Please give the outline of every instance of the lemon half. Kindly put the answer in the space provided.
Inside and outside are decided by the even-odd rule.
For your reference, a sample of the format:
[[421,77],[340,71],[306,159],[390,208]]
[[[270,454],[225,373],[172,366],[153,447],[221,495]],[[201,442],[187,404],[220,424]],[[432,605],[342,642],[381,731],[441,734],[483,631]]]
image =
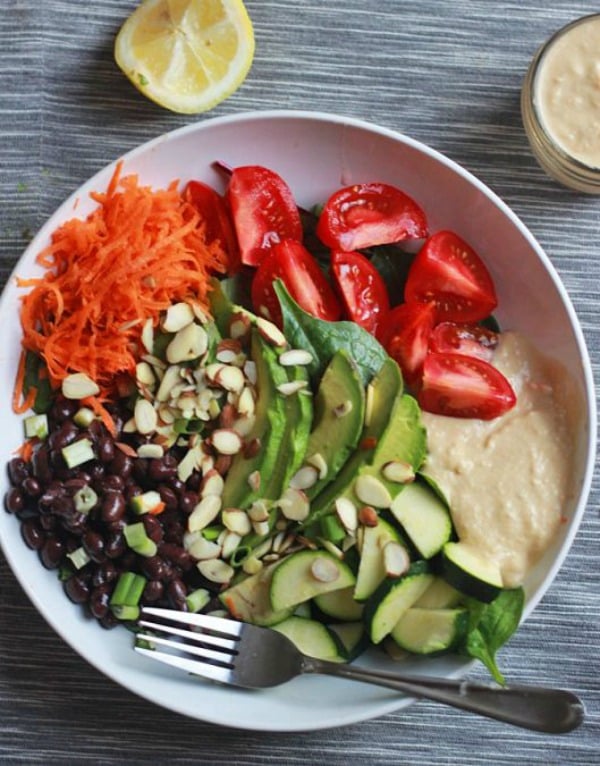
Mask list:
[[176,112],[191,114],[208,110],[232,94],[244,81],[252,63],[255,44],[252,24],[242,0],[145,0],[124,23],[115,39],[115,61],[138,90],[161,106]]

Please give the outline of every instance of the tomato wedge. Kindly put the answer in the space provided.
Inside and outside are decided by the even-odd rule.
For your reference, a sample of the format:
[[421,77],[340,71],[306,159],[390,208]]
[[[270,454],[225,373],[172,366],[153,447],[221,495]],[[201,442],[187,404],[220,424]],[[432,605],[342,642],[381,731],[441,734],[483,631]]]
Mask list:
[[324,320],[335,321],[341,317],[342,309],[332,288],[314,258],[301,243],[294,240],[285,240],[273,245],[269,254],[265,257],[254,276],[251,288],[251,296],[254,309],[257,313],[274,322],[281,327],[282,323],[281,309],[273,285],[274,280],[281,278],[291,296],[307,313]]
[[375,335],[389,312],[390,304],[385,282],[377,270],[365,256],[357,252],[332,251],[330,260],[331,272],[335,285],[344,305],[346,317],[358,324],[371,333]]
[[404,303],[391,310],[385,321],[385,325],[380,331],[379,337],[387,352],[398,364],[408,385],[418,387],[422,368],[428,351],[429,338],[435,323],[436,309],[434,303]]
[[240,268],[239,251],[233,226],[227,208],[223,199],[213,188],[206,184],[192,179],[185,187],[184,196],[199,212],[205,224],[205,238],[208,243],[218,240],[229,256],[228,273],[234,273]]
[[476,322],[488,317],[497,305],[497,299],[492,279],[484,263],[472,248],[456,234],[450,231],[440,231],[429,238],[417,255],[410,268],[405,289],[405,301],[436,302],[438,321]]
[[427,223],[425,213],[414,200],[396,187],[381,183],[363,183],[343,188],[334,193],[327,201],[320,216],[316,231],[320,240],[329,247],[345,251],[353,251],[377,245],[396,242],[406,239],[419,239],[427,236]]
[[442,322],[434,328],[429,340],[429,351],[440,353],[454,353],[477,357],[487,361],[492,359],[494,349],[498,343],[498,334],[487,328],[480,325],[449,322]]
[[448,416],[488,420],[498,417],[512,408],[516,402],[516,397],[511,385],[501,372],[484,360],[459,354],[445,353],[429,353],[424,362],[422,376],[422,385],[418,395],[419,404],[425,411]]
[[277,174],[269,169],[259,166],[242,166],[233,170],[226,193],[226,198],[230,207],[236,232],[243,265],[258,266],[275,243],[288,239],[301,241],[303,232],[300,215],[291,191],[283,179]]

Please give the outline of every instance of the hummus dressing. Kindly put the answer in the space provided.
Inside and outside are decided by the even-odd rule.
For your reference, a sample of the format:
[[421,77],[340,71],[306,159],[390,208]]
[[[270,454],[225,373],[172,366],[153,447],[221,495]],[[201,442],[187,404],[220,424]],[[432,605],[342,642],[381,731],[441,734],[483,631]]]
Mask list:
[[490,421],[468,420],[423,413],[423,421],[428,433],[428,457],[423,471],[436,481],[448,499],[459,538],[499,565],[505,587],[514,587],[522,583],[524,577],[551,542],[561,522],[563,511],[571,493],[572,476],[573,434],[576,427],[578,393],[571,377],[562,365],[541,355],[523,336],[513,332],[503,333],[492,362],[511,382],[517,396],[517,405],[505,415]]
[[600,15],[595,15],[568,29],[551,44],[541,61],[536,79],[535,98],[541,123],[553,141],[568,154],[592,168],[600,168]]

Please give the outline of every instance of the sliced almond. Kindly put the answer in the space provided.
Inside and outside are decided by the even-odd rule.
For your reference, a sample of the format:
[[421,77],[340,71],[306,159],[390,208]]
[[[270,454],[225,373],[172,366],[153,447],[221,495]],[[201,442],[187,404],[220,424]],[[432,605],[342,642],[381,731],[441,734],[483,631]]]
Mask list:
[[344,559],[344,552],[337,546],[331,541],[323,538],[318,538],[319,542],[323,549],[324,549],[340,560]]
[[230,365],[222,365],[221,369],[216,373],[214,380],[217,385],[227,391],[235,393],[239,393],[243,390],[245,383],[245,378],[242,370],[237,367]]
[[308,489],[315,485],[318,479],[318,471],[313,465],[306,465],[299,469],[292,477],[290,481],[290,487],[294,489],[301,490]]
[[[252,524],[253,531],[260,537],[268,535],[270,531],[270,527],[268,521],[253,521]],[[269,550],[270,548],[270,540],[269,542]]]
[[383,477],[389,481],[402,484],[414,481],[415,477],[415,472],[411,464],[403,461],[390,461],[384,465],[381,472]]
[[254,522],[259,522],[268,521],[269,517],[269,512],[270,508],[266,500],[260,499],[253,502],[248,512],[249,518]]
[[392,498],[386,486],[377,478],[368,474],[363,475],[359,475],[354,484],[354,491],[359,500],[367,505],[373,506],[377,508],[389,508],[392,502]]
[[284,335],[274,323],[262,317],[258,317],[256,320],[256,326],[261,336],[265,340],[272,345],[279,347],[284,347],[287,345],[287,341]]
[[204,328],[193,322],[177,332],[167,347],[165,354],[168,362],[174,364],[195,359],[201,356],[206,352],[208,345],[208,336]]
[[155,431],[158,424],[158,414],[151,402],[140,397],[136,402],[134,408],[134,418],[137,431],[141,434],[149,434]]
[[202,476],[203,478],[200,488],[200,497],[202,498],[211,495],[216,495],[220,497],[222,495],[224,487],[224,479],[214,468]]
[[319,474],[319,479],[323,479],[327,477],[328,471],[328,467],[327,463],[321,453],[315,453],[307,458],[306,461],[308,464],[316,468]]
[[200,561],[197,566],[199,572],[208,580],[220,584],[228,583],[232,578],[235,573],[235,570],[225,562],[219,559],[212,559],[204,561]]
[[249,516],[244,510],[231,508],[226,508],[221,513],[221,519],[226,528],[232,532],[234,532],[242,537],[248,534],[252,531],[252,525]]
[[364,526],[369,527],[373,527],[377,526],[379,522],[379,518],[377,513],[373,507],[369,506],[363,506],[358,512],[358,519],[360,523]]
[[155,398],[159,402],[167,402],[171,396],[171,392],[180,381],[179,368],[178,366],[171,366],[166,369],[162,378]]
[[141,458],[159,459],[164,456],[164,448],[160,444],[151,443],[140,445],[137,449],[137,456]]
[[165,317],[162,322],[162,327],[165,332],[172,333],[176,333],[194,321],[195,316],[193,310],[190,305],[184,302],[180,302],[170,306],[167,310]]
[[187,527],[189,532],[200,531],[212,523],[219,513],[222,505],[221,498],[216,495],[207,495],[197,504],[188,518]]
[[358,510],[356,506],[349,498],[340,497],[335,500],[335,507],[337,515],[345,530],[349,533],[355,532],[358,526]]
[[405,573],[410,568],[410,557],[405,547],[396,541],[388,541],[383,548],[383,557],[384,567],[388,576],[394,577],[398,577]]
[[250,554],[244,561],[242,565],[242,569],[245,573],[249,575],[256,574],[261,571],[264,565],[256,556]]
[[242,390],[238,399],[237,408],[239,414],[243,416],[254,414],[256,405],[255,404],[254,395],[252,389],[247,386],[245,386]]
[[144,348],[148,354],[152,354],[154,345],[154,331],[153,322],[151,318],[150,318],[145,321],[141,333],[141,341]]
[[256,363],[251,360],[246,360],[243,366],[243,371],[247,379],[251,385],[255,386],[257,382],[257,372]]
[[152,387],[156,384],[157,380],[152,367],[148,362],[142,361],[136,364],[136,381],[140,384],[150,387]]
[[188,480],[194,471],[200,468],[200,462],[203,456],[203,453],[200,447],[196,446],[189,449],[188,451],[179,463],[177,469],[177,475],[180,480],[184,482]]
[[254,427],[255,423],[255,415],[244,415],[237,418],[231,427],[242,437],[247,437],[252,431]]
[[240,544],[242,537],[243,536],[233,531],[228,531],[224,537],[222,544],[222,548],[221,555],[224,559],[228,559],[233,554]]
[[250,459],[256,456],[260,452],[261,448],[261,441],[257,436],[245,442],[243,449],[243,454],[246,459]]
[[330,558],[323,556],[317,556],[312,563],[310,568],[311,574],[315,580],[325,583],[333,582],[339,578],[339,569]]
[[188,553],[195,559],[199,561],[204,560],[217,559],[221,554],[221,545],[214,541],[209,541],[200,534],[192,536],[187,536],[184,540],[184,546]]
[[309,351],[302,349],[290,349],[281,353],[278,359],[279,363],[284,366],[295,366],[297,365],[302,366],[309,365],[313,360],[313,356]]
[[298,380],[294,381],[291,381],[277,385],[277,389],[281,394],[285,396],[289,396],[294,394],[302,390],[307,388],[309,382],[302,380]]
[[207,366],[204,370],[204,375],[207,381],[211,385],[217,385],[216,379],[219,372],[225,365],[219,362],[213,362]]
[[229,323],[229,334],[232,339],[244,341],[248,337],[251,326],[251,318],[245,313],[240,311],[232,313]]
[[308,517],[310,509],[310,503],[305,493],[301,490],[292,488],[288,488],[278,502],[278,504],[281,509],[283,516],[287,519],[294,521],[303,521]]
[[373,383],[369,383],[366,388],[365,407],[365,411],[364,422],[365,426],[369,426],[371,422],[374,408],[375,404],[375,388]]
[[336,406],[333,411],[336,417],[341,418],[346,416],[352,411],[353,405],[351,400],[345,400],[345,401]]
[[259,491],[261,484],[261,476],[259,471],[255,470],[249,474],[247,481],[250,487],[254,491]]
[[97,395],[100,391],[99,386],[88,376],[84,373],[73,373],[65,377],[62,382],[61,387],[62,394],[65,398],[75,400]]
[[242,439],[238,433],[232,428],[220,428],[214,430],[210,437],[210,443],[216,451],[223,455],[235,455],[242,449],[243,443]]

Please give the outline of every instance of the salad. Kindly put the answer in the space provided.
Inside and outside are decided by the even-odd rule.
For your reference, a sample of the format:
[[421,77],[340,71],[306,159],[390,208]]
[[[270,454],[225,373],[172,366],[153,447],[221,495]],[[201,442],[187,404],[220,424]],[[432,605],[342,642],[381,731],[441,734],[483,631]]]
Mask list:
[[86,219],[64,223],[38,258],[44,275],[22,282],[23,349],[12,408],[24,415],[25,440],[10,463],[5,509],[19,519],[24,539],[46,568],[56,570],[68,597],[107,629],[122,624],[134,630],[141,604],[152,604],[192,611],[219,612],[285,632],[307,654],[340,661],[354,658],[372,644],[395,656],[455,651],[482,659],[497,680],[503,680],[494,655],[518,626],[524,600],[522,588],[504,588],[499,568],[457,538],[448,501],[424,469],[428,446],[421,410],[456,418],[495,419],[514,407],[516,396],[509,382],[491,363],[499,329],[491,316],[497,304],[493,281],[478,254],[453,231],[429,232],[426,214],[405,192],[384,183],[363,183],[340,189],[313,211],[298,208],[288,184],[269,168],[249,166],[230,169],[219,164],[228,179],[225,195],[196,180],[155,191],[116,171],[107,191],[93,195],[98,208]]

